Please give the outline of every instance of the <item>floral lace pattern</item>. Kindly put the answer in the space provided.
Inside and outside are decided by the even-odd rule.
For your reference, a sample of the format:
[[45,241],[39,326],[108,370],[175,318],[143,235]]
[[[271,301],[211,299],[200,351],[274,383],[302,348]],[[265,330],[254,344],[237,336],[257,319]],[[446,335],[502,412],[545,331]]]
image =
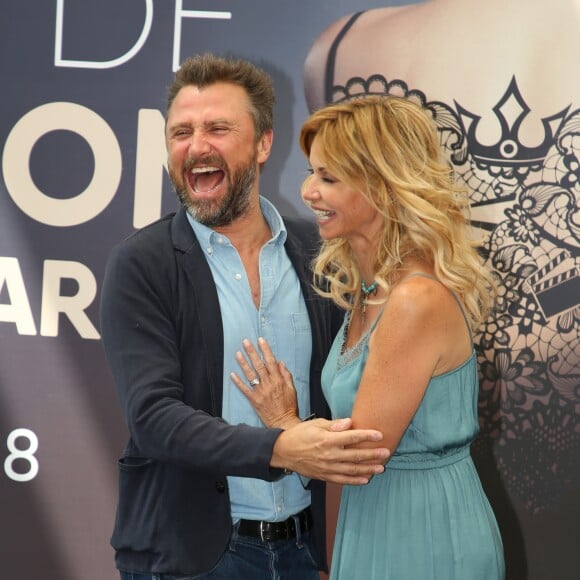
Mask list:
[[353,78],[344,86],[334,86],[333,101],[340,101],[372,94],[389,94],[412,99],[430,111],[438,127],[441,145],[447,152],[457,175],[468,187],[471,199],[473,226],[486,236],[482,252],[500,284],[500,291],[495,311],[474,336],[480,369],[480,437],[473,447],[474,455],[489,442],[493,444],[496,465],[510,491],[530,513],[537,513],[559,502],[580,480],[580,421],[580,205],[580,109],[559,111],[543,121],[544,137],[540,145],[530,148],[518,140],[518,127],[530,111],[514,77],[494,109],[503,136],[495,146],[485,146],[477,141],[474,130],[480,115],[465,110],[457,102],[453,108],[442,102],[428,100],[422,91],[410,88],[401,80],[388,81],[381,74],[367,78]]

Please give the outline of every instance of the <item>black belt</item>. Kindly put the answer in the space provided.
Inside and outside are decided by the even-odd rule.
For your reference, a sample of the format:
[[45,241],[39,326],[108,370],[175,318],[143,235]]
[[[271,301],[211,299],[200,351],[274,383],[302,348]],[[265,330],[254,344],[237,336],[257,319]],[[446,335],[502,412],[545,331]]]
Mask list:
[[302,511],[286,520],[278,522],[272,522],[240,519],[238,534],[248,536],[260,539],[263,541],[272,541],[295,538],[297,534],[296,531],[295,518],[297,518],[301,534],[312,529],[312,518],[309,506]]

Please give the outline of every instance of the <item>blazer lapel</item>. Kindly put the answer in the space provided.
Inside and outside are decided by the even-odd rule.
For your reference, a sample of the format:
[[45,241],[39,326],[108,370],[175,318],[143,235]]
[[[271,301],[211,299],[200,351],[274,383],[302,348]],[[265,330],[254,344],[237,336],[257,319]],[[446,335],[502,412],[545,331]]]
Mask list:
[[203,342],[204,358],[206,362],[206,370],[210,393],[213,416],[221,416],[223,396],[223,353],[224,349],[223,326],[217,291],[210,269],[202,249],[186,217],[185,211],[182,207],[173,218],[172,229],[172,237],[175,249],[181,254],[184,272],[192,288],[192,296],[195,302],[195,312],[197,320],[191,322],[198,325]]
[[314,256],[315,248],[305,247],[300,236],[298,231],[294,231],[291,223],[286,222],[287,230],[287,238],[285,246],[288,255],[298,275],[304,299],[310,320],[312,336],[312,355],[311,366],[315,369],[320,369],[325,357],[323,350],[324,340],[322,334],[321,321],[325,315],[322,306],[322,300],[318,294],[313,290],[313,275],[310,265]]

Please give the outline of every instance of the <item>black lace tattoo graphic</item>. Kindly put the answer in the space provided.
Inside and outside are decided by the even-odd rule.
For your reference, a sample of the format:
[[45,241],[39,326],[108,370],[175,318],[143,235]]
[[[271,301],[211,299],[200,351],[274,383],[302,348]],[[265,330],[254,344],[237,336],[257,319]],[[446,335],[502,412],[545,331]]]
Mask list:
[[414,100],[431,112],[439,129],[440,141],[454,167],[456,173],[470,191],[472,224],[486,236],[482,251],[500,283],[500,291],[496,311],[481,327],[475,338],[480,368],[480,389],[479,410],[481,433],[474,445],[474,455],[485,441],[493,441],[496,464],[507,487],[529,512],[538,513],[556,502],[580,480],[580,424],[578,420],[580,405],[580,109],[570,111],[569,107],[542,120],[544,138],[539,146],[529,147],[520,141],[517,131],[530,110],[519,90],[515,76],[493,110],[502,133],[498,143],[488,147],[477,141],[476,130],[480,117],[455,102],[453,107],[442,102],[428,100],[422,91],[412,90],[401,80],[388,81],[381,74],[366,78],[353,78],[344,86],[334,86],[332,100],[336,102],[373,94],[399,96]]

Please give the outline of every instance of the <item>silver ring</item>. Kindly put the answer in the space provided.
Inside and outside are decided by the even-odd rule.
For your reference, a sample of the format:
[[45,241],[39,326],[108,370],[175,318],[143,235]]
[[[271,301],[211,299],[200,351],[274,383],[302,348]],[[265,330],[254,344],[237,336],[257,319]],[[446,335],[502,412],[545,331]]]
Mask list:
[[254,387],[260,384],[260,380],[257,378],[255,378],[251,380],[249,384],[250,384],[250,386]]

